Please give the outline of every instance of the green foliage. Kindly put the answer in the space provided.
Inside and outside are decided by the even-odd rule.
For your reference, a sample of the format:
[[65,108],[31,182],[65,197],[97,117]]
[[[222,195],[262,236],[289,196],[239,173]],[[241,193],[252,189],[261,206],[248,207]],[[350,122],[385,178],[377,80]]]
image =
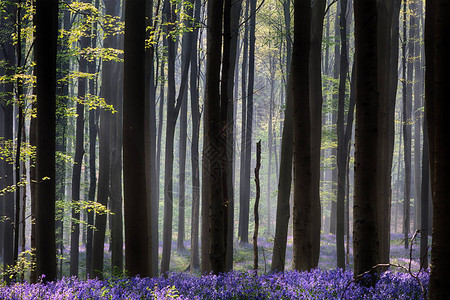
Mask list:
[[16,264],[11,266],[7,266],[3,271],[1,274],[2,276],[7,275],[12,279],[12,278],[16,276],[20,276],[23,278],[25,273],[28,272],[34,271],[36,267],[35,258],[35,249],[31,249],[21,252],[18,256],[18,258]]

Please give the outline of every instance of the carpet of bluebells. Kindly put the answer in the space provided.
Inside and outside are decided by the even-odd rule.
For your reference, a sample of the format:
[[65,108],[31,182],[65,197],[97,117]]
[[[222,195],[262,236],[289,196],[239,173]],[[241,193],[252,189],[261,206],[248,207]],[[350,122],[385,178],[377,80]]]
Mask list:
[[314,269],[309,272],[288,271],[284,273],[264,274],[258,275],[253,272],[231,272],[219,276],[207,275],[199,277],[181,273],[174,273],[166,278],[111,278],[107,280],[90,280],[82,281],[75,278],[65,278],[59,281],[46,284],[25,284],[18,283],[9,287],[5,286],[0,287],[0,299],[134,299],[277,299],[422,299],[423,295],[419,280],[426,288],[428,284],[428,273],[420,273],[417,279],[405,273],[387,272],[383,274],[376,285],[371,288],[363,287],[352,281],[352,271]]

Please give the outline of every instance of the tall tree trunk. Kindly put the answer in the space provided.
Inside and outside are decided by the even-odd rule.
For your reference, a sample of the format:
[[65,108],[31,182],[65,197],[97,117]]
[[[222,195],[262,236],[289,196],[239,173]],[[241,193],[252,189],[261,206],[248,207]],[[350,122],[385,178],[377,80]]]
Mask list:
[[[173,160],[174,142],[175,128],[177,120],[183,100],[184,95],[187,90],[187,79],[189,72],[190,60],[188,60],[182,71],[181,78],[181,82],[177,99],[175,99],[175,63],[176,49],[174,40],[169,35],[168,40],[168,82],[167,115],[166,138],[164,188],[164,209],[163,244],[163,249],[161,265],[161,274],[165,274],[169,271],[171,250],[172,234],[173,206]],[[172,3],[170,8],[168,3],[164,3],[167,5],[165,9],[169,17],[169,21],[173,24],[175,20],[175,7]],[[188,58],[192,52],[192,39],[189,37],[187,54]],[[168,28],[169,32],[172,30]]]
[[[271,271],[284,271],[286,260],[286,249],[290,211],[290,200],[292,176],[292,162],[293,150],[292,146],[293,140],[293,133],[292,96],[291,80],[289,75],[286,91],[286,98],[285,119],[283,124],[280,159],[280,164],[278,188],[275,235],[273,249]],[[290,22],[290,1],[285,1],[283,5],[286,30],[287,55],[286,60],[287,74],[290,74],[291,55]]]
[[[205,96],[206,127],[205,136],[208,135],[206,152],[205,154],[208,161],[208,174],[210,213],[210,249],[209,256],[211,264],[211,269],[213,273],[218,274],[224,272],[226,267],[225,261],[226,255],[227,227],[227,211],[226,207],[227,203],[227,163],[226,140],[227,111],[228,105],[226,94],[226,81],[224,84],[225,90],[220,91],[220,81],[228,80],[228,61],[226,57],[230,53],[224,44],[223,63],[224,61],[222,79],[220,75],[222,56],[222,33],[226,37],[229,32],[230,12],[231,4],[230,0],[225,0],[225,2],[219,1],[214,1],[208,2],[208,22],[207,45]],[[215,20],[222,20],[223,16],[225,32],[222,29],[222,23]]]
[[294,122],[293,131],[294,193],[293,226],[293,252],[294,268],[298,270],[308,270],[314,267],[313,246],[313,202],[311,140],[311,123],[309,81],[309,67],[311,16],[311,9],[310,2],[306,0],[294,0],[294,39],[291,70],[293,105],[293,118]]
[[[111,123],[111,112],[103,108],[100,112],[99,143],[99,168],[98,185],[97,202],[105,207],[107,206],[110,192],[111,144],[111,137],[110,133]],[[95,229],[93,239],[93,251],[92,270],[90,270],[90,275],[96,277],[103,278],[104,252],[104,247],[107,217],[106,214],[97,214],[95,218]],[[103,61],[102,66],[102,93],[106,103],[111,105],[113,98],[117,96],[115,90],[116,85],[113,81],[114,62],[110,61]],[[109,33],[104,40],[103,48],[117,48],[116,38]],[[112,16],[116,14],[116,1],[107,1],[105,8],[105,14]]]
[[126,21],[124,44],[124,91],[123,120],[123,137],[124,143],[123,147],[125,222],[125,268],[132,276],[139,275],[143,277],[149,276],[151,268],[148,254],[150,249],[148,223],[147,196],[145,156],[145,117],[145,107],[146,103],[145,94],[145,50],[145,8],[146,2],[142,0],[126,0],[125,5],[125,23]]
[[[200,122],[199,99],[198,72],[197,51],[192,51],[191,58],[190,90],[191,100],[192,132],[191,158],[192,172],[192,204],[191,239],[191,259],[190,263],[191,269],[191,273],[200,268],[199,239],[199,224],[200,218],[199,214],[200,206],[200,182],[199,159],[199,138]],[[194,17],[197,23],[200,16],[200,0],[195,0],[194,7]],[[193,42],[196,46],[198,42],[198,28],[195,27],[192,36]]]
[[253,238],[253,247],[254,257],[253,270],[258,270],[258,243],[259,221],[259,213],[260,191],[260,180],[259,175],[261,164],[261,141],[258,141],[256,147],[256,155],[257,153],[255,172],[254,170],[255,178],[256,194],[255,198],[254,211],[254,218],[255,226]]
[[406,2],[403,3],[403,42],[402,51],[403,55],[402,59],[403,69],[403,95],[402,93],[403,101],[403,124],[402,126],[404,142],[404,162],[405,166],[404,179],[404,209],[403,220],[404,246],[407,250],[409,246],[410,218],[411,180],[411,127],[410,123],[411,113],[411,94],[410,73],[412,71],[407,63],[407,55],[406,51],[407,47],[407,21],[406,23],[407,11]]
[[377,213],[377,153],[372,149],[377,149],[378,135],[378,106],[379,102],[378,91],[377,50],[377,21],[378,17],[377,6],[377,1],[372,0],[354,2],[355,20],[356,72],[356,121],[354,203],[354,277],[370,270],[379,261],[379,248]]
[[[159,239],[158,235],[159,201],[159,176],[157,169],[159,164],[156,160],[157,135],[156,120],[156,91],[157,85],[155,81],[155,63],[154,61],[155,45],[151,44],[145,48],[145,85],[146,113],[149,117],[145,118],[146,137],[148,140],[148,147],[146,156],[147,172],[147,186],[151,186],[147,191],[148,196],[147,199],[148,203],[147,207],[148,211],[148,222],[150,238],[149,240],[150,244],[149,262],[151,267],[150,272],[150,276],[155,277],[158,273],[158,244]],[[153,0],[146,3],[146,27],[154,28],[156,24],[153,20]],[[146,31],[146,39],[154,39],[156,34],[152,31]]]
[[[239,193],[239,222],[238,235],[242,243],[248,243],[248,227],[250,207],[250,170],[247,170],[247,155],[246,153],[248,148],[247,143],[248,125],[246,124],[250,121],[248,119],[249,113],[247,112],[249,105],[248,103],[249,99],[249,92],[247,81],[247,67],[249,63],[249,50],[248,50],[250,42],[248,37],[249,35],[250,25],[246,24],[243,39],[244,47],[242,59],[242,71],[241,82],[242,96],[242,112],[241,155]],[[254,0],[247,0],[245,8],[245,19],[248,20],[249,10],[252,14],[251,2]]]
[[311,125],[311,159],[312,177],[311,181],[312,187],[312,232],[312,248],[313,264],[316,268],[319,260],[320,248],[321,212],[320,193],[320,162],[322,127],[322,103],[323,105],[322,88],[321,59],[321,53],[323,30],[323,25],[326,0],[319,0],[314,2],[311,13],[311,30],[310,61],[310,103]]
[[398,55],[398,18],[400,10],[400,1],[396,0],[392,1],[382,0],[378,6],[378,45],[377,50],[378,60],[377,64],[378,72],[379,104],[379,123],[378,162],[378,174],[377,181],[379,193],[378,198],[378,211],[386,212],[378,214],[378,228],[380,255],[378,263],[389,263],[390,237],[391,185],[391,173],[393,157],[394,133],[394,120],[395,104],[398,76],[397,78]]
[[[57,89],[58,96],[56,110],[57,108],[56,121],[56,152],[60,154],[67,154],[67,148],[68,134],[69,128],[68,117],[66,113],[69,103],[69,85],[67,81],[66,83],[58,84]],[[64,225],[65,207],[62,205],[58,207],[56,214],[56,240],[58,253],[58,278],[62,278],[62,274],[64,259]],[[60,158],[56,160],[56,201],[63,204],[66,200],[66,164],[64,160]],[[57,62],[58,66],[57,75],[57,82],[64,79],[70,71],[70,59],[64,55],[57,55]],[[71,14],[69,10],[65,10],[63,13],[63,17],[59,20],[61,28],[64,28],[65,31],[69,31],[71,27],[71,23],[70,19]],[[64,35],[62,39],[62,45],[58,49],[60,53],[66,53],[69,48],[68,35]]]
[[[6,194],[2,197],[3,215],[7,220],[3,225],[3,271],[14,264],[14,226],[13,222],[14,218],[14,193],[11,192]],[[2,99],[3,118],[4,136],[5,142],[12,145],[14,139],[13,134],[13,127],[14,113],[13,104],[8,101],[14,98],[14,85],[12,81],[3,84],[4,89]],[[12,36],[14,28],[14,23],[13,19],[14,15],[10,14],[9,17],[5,17],[5,30],[9,38],[7,38],[3,47],[3,54],[7,64],[5,71],[5,76],[14,76],[15,57]],[[1,175],[5,177],[4,184],[7,187],[12,187],[14,184],[14,166],[9,162],[2,160],[4,163],[4,174]],[[11,279],[6,271],[3,277],[6,283],[10,283]],[[5,8],[12,13],[14,10],[13,5],[9,5]]]
[[341,39],[339,89],[338,114],[337,127],[337,137],[338,141],[337,152],[337,161],[338,175],[337,188],[336,231],[337,263],[337,268],[345,268],[344,229],[344,215],[345,197],[346,177],[348,150],[348,143],[346,144],[344,128],[344,121],[347,77],[348,69],[348,65],[347,34],[347,23],[346,19],[347,9],[347,0],[341,1],[340,26],[340,37]]
[[428,138],[426,121],[424,118],[423,131],[423,140],[424,142],[422,156],[422,170],[421,203],[420,212],[421,210],[421,217],[420,240],[420,268],[427,269],[428,267],[428,256],[429,252],[428,245],[428,238],[429,234],[428,229],[428,218],[429,194],[430,190],[429,183],[430,185],[429,163],[430,165],[429,156]]
[[[420,32],[421,32],[419,28],[421,16],[419,6],[423,5],[418,0],[410,1],[411,18],[410,16],[410,43],[414,51],[410,55],[412,67],[414,72],[414,78],[411,83],[412,87],[412,94],[414,101],[413,116],[411,121],[414,125],[414,205],[415,209],[414,214],[415,215],[414,222],[414,230],[421,228],[420,221],[421,217],[420,213],[421,199],[421,193],[420,189],[421,185],[421,128],[422,87],[421,89],[423,83],[421,57]],[[411,72],[411,78],[412,76],[412,70]]]
[[[187,138],[187,115],[188,109],[187,100],[187,94],[183,95],[180,111],[179,150],[179,178],[178,183],[179,189],[178,222],[177,251],[184,251],[185,229],[186,224],[185,217],[186,207],[185,209],[186,197],[186,154],[187,148],[186,144]],[[183,70],[186,66],[188,60],[192,58],[187,56],[188,48],[193,45],[189,45],[191,38],[186,35],[193,35],[190,33],[186,33],[182,39],[182,55],[181,69]],[[193,16],[193,10],[186,6],[186,14],[191,20]],[[189,27],[191,25],[185,20],[185,26]]]
[[233,269],[233,259],[234,227],[234,210],[235,206],[234,191],[235,139],[235,122],[237,96],[233,94],[238,90],[234,87],[238,77],[238,69],[236,66],[238,59],[238,44],[240,23],[239,24],[243,1],[231,2],[231,7],[226,6],[225,10],[230,10],[229,35],[225,36],[230,40],[226,44],[224,41],[224,50],[229,42],[228,73],[227,87],[224,80],[222,83],[221,89],[227,93],[222,93],[224,102],[228,103],[227,112],[227,139],[226,143],[227,159],[227,196],[228,200],[227,211],[227,231],[226,270],[229,271]]
[[450,262],[448,254],[450,250],[450,219],[448,215],[450,208],[448,198],[450,191],[450,178],[447,174],[450,164],[450,147],[447,141],[448,133],[450,129],[450,121],[448,117],[450,113],[450,104],[448,100],[448,87],[450,83],[450,75],[447,71],[450,67],[450,59],[448,55],[450,47],[447,35],[450,25],[450,2],[443,0],[426,1],[426,37],[425,41],[426,59],[426,118],[427,116],[431,176],[433,201],[433,241],[431,257],[430,292],[430,299],[445,299],[450,297],[450,292],[448,285],[450,278],[448,271],[450,267]]
[[58,16],[58,3],[52,1],[36,0],[36,7],[35,21],[36,29],[36,38],[35,42],[37,91],[37,144],[36,163],[38,186],[38,201],[36,211],[36,259],[38,276],[45,274],[43,281],[52,281],[56,279],[56,255],[55,232],[55,138],[56,80],[56,59]]
[[[84,114],[85,108],[83,103],[82,103],[86,96],[87,80],[84,76],[78,79],[78,101],[77,106],[75,154],[72,177],[72,214],[71,229],[70,252],[70,276],[78,276],[79,260],[79,247],[80,225],[80,207],[79,203],[80,197],[81,172],[84,153]],[[80,57],[79,62],[79,73],[87,73],[87,61],[84,57]],[[85,49],[89,44],[89,39],[83,36],[80,40],[80,49]]]
[[[337,202],[336,204],[337,196],[337,189],[338,173],[337,162],[333,160],[332,167],[331,176],[332,178],[331,183],[332,195],[330,211],[330,228],[329,230],[331,234],[336,234],[337,219]],[[340,43],[336,42],[334,50],[334,58],[335,62],[334,65],[333,78],[335,82],[338,82],[339,78],[340,70],[340,51],[339,44]],[[336,10],[335,25],[335,38],[340,40],[340,23],[338,22],[341,11],[341,6],[338,6]],[[332,108],[332,125],[337,124],[338,113],[336,109]],[[334,92],[332,95],[333,99],[331,100],[335,103],[339,101],[339,93]],[[337,150],[334,146],[331,150],[331,156],[337,159]],[[335,83],[337,86],[335,89],[338,90],[338,85]],[[333,138],[334,142],[337,142],[334,137]]]
[[[168,71],[167,78],[168,82],[167,97],[167,109],[166,132],[164,186],[164,211],[163,234],[163,249],[160,274],[164,274],[169,271],[172,239],[173,203],[173,161],[174,139],[176,121],[174,108],[175,106],[176,95],[175,78],[175,68],[176,46],[172,36],[167,36],[167,55]],[[163,13],[166,19],[165,20],[171,24],[167,26],[167,33],[170,33],[174,28],[174,23],[176,19],[175,10],[175,4],[167,0],[164,3]]]
[[[122,156],[123,134],[123,128],[122,124],[123,120],[123,64],[115,61],[113,68],[117,78],[116,88],[114,91],[116,95],[111,100],[116,112],[111,118],[111,145],[112,149],[111,153],[110,194],[110,207],[112,214],[110,217],[111,227],[111,264],[113,274],[121,275],[123,270],[123,245],[124,241],[123,234],[123,221],[122,210],[123,206],[122,187]],[[123,40],[118,40],[118,48],[123,49]],[[118,2],[116,10],[120,8]],[[120,15],[120,10],[115,14]]]
[[[96,144],[97,134],[98,112],[90,109],[89,114],[89,180],[88,201],[93,202],[95,201],[95,194],[97,182],[96,167]],[[94,211],[88,209],[87,212],[87,221],[86,244],[86,274],[92,274],[93,241]],[[97,95],[96,82],[94,79],[89,79],[89,91],[90,95],[95,96]],[[96,37],[97,33],[96,28],[96,23],[93,23],[92,36],[90,39],[90,47],[96,47]],[[90,74],[94,74],[96,71],[96,61],[94,60],[88,63],[88,70]],[[95,7],[99,8],[99,0],[95,0]]]

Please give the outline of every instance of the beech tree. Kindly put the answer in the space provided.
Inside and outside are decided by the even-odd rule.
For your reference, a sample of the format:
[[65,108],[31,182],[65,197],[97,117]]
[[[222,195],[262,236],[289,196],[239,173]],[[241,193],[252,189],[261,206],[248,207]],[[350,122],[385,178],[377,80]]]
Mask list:
[[55,231],[55,139],[56,75],[56,59],[58,16],[58,3],[54,1],[36,0],[36,9],[35,22],[36,30],[35,53],[36,57],[37,127],[37,152],[36,157],[38,201],[36,211],[36,252],[37,274],[45,281],[52,281],[56,279],[56,254]]
[[450,50],[449,42],[446,36],[450,27],[450,2],[445,0],[427,0],[425,44],[426,58],[426,114],[428,129],[431,181],[431,187],[433,198],[433,243],[431,252],[430,299],[444,299],[450,297],[450,291],[447,285],[450,280],[450,275],[448,271],[450,264],[448,256],[450,249],[449,241],[450,237],[450,220],[448,216],[450,205],[448,198],[450,191],[450,179],[447,173],[450,163],[450,147],[446,140],[450,129],[450,121],[448,117],[450,110],[450,105],[447,95],[447,88],[450,83],[450,75],[448,71],[450,64],[450,58],[447,54]]
[[123,126],[123,139],[124,145],[123,149],[125,218],[125,269],[132,275],[149,276],[151,268],[149,261],[150,231],[148,225],[147,195],[145,159],[145,86],[144,77],[145,65],[141,62],[145,61],[145,8],[146,2],[142,0],[125,0],[125,23],[126,21],[124,44],[124,87]]
[[376,151],[378,138],[378,92],[377,53],[377,1],[373,0],[359,1],[354,3],[355,20],[356,72],[356,121],[355,152],[354,221],[354,277],[369,270],[378,263],[379,255],[379,248],[377,213],[377,155]]

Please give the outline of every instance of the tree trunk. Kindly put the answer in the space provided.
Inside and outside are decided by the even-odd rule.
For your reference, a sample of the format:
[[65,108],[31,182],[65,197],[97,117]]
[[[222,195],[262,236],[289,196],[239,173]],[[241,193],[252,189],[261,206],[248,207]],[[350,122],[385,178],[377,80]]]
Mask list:
[[377,1],[372,0],[354,2],[355,20],[356,72],[356,121],[354,203],[354,277],[370,270],[379,261],[379,249],[377,213],[377,152],[372,150],[377,149],[378,135],[378,96],[377,47]]
[[[99,166],[98,185],[97,202],[105,207],[107,207],[110,190],[111,146],[111,136],[110,132],[111,122],[111,112],[103,108],[100,112],[99,145]],[[106,214],[97,214],[95,218],[95,229],[93,239],[93,251],[92,270],[90,270],[90,276],[103,278],[104,248],[107,218]],[[116,96],[114,87],[116,86],[113,80],[114,74],[114,62],[110,61],[103,61],[102,66],[102,93],[106,104],[111,104]],[[103,48],[117,48],[115,36],[109,35],[104,40]],[[107,1],[105,8],[105,13],[112,16],[116,14],[115,6],[117,1]]]
[[[95,194],[97,182],[96,167],[96,142],[97,136],[98,112],[90,109],[89,114],[89,180],[88,201],[93,202],[95,201]],[[93,241],[94,211],[88,209],[86,213],[87,215],[86,249],[86,274],[92,273]],[[97,96],[96,82],[94,79],[89,79],[89,91],[90,95]],[[96,23],[93,23],[92,36],[90,39],[91,48],[96,46],[96,37],[97,33],[96,28]],[[94,60],[88,63],[88,70],[90,74],[94,74],[96,71],[96,61]],[[96,0],[95,7],[99,7],[99,0]]]
[[407,23],[406,24],[407,11],[406,2],[403,3],[403,42],[402,51],[403,55],[402,59],[403,69],[403,122],[402,126],[404,142],[404,161],[405,165],[404,180],[404,208],[403,221],[404,245],[405,249],[409,249],[410,216],[411,182],[411,128],[410,124],[411,112],[411,97],[410,80],[411,82],[410,73],[412,71],[407,63],[407,53],[406,55],[407,37],[406,31]]
[[[337,196],[338,174],[337,161],[333,161],[331,170],[332,176],[331,185],[332,193],[330,215],[330,228],[329,230],[331,234],[336,234],[337,218],[337,206],[336,199],[337,201]],[[339,79],[341,58],[340,52],[339,43],[337,42],[334,49],[334,57],[335,61],[334,65],[333,78],[336,83]],[[338,21],[339,17],[341,13],[341,6],[338,6],[336,10],[335,25],[335,35],[336,39],[340,39],[340,25]],[[332,108],[332,125],[337,124],[337,120],[338,118],[336,109]],[[339,93],[334,92],[332,95],[333,99],[331,100],[336,104],[339,100]],[[334,146],[331,150],[331,156],[337,159],[337,150]],[[337,142],[334,137],[333,138],[333,142]],[[338,91],[338,85],[336,88],[332,87]]]
[[281,145],[280,168],[278,186],[277,208],[276,217],[276,225],[271,270],[274,271],[284,271],[286,262],[286,248],[288,231],[288,227],[290,215],[290,200],[292,176],[292,162],[293,150],[292,146],[293,140],[293,117],[291,113],[292,111],[292,89],[290,88],[291,80],[289,79],[288,84],[284,124],[283,129]]
[[37,98],[37,144],[36,163],[38,186],[38,201],[36,211],[36,259],[38,276],[45,274],[43,281],[52,281],[56,279],[56,255],[55,232],[55,134],[56,86],[56,59],[58,16],[58,2],[37,0],[35,20],[36,30],[35,50],[36,60]]
[[321,209],[320,196],[320,162],[322,127],[322,103],[323,105],[322,88],[321,59],[321,53],[323,30],[323,24],[326,1],[324,0],[315,1],[312,7],[311,26],[310,66],[310,102],[311,124],[311,151],[312,185],[312,229],[313,265],[317,268],[320,252]]
[[293,226],[293,251],[294,269],[299,270],[308,270],[314,267],[313,246],[313,201],[311,147],[311,124],[309,86],[309,66],[311,15],[311,11],[310,2],[306,0],[294,0],[294,40],[292,57],[291,72],[293,104],[293,118],[294,122],[293,131],[294,191]]
[[[448,256],[450,249],[450,219],[447,215],[450,211],[450,203],[447,198],[450,193],[450,178],[447,173],[450,166],[450,146],[447,141],[450,128],[450,121],[448,117],[450,113],[450,104],[448,100],[448,87],[450,83],[450,75],[448,71],[450,64],[450,59],[448,55],[450,47],[447,35],[450,24],[450,2],[443,0],[426,1],[427,12],[425,48],[426,52],[426,118],[427,116],[431,176],[433,201],[433,241],[431,257],[430,292],[430,299],[446,299],[450,297],[450,291],[447,286],[450,281],[450,275],[448,271],[450,267],[450,260]],[[427,68],[432,65],[430,69]]]
[[[68,134],[69,128],[68,117],[66,113],[69,104],[69,85],[68,82],[57,85],[57,92],[58,98],[56,120],[56,152],[64,155],[68,152],[67,149]],[[62,273],[64,257],[64,226],[65,206],[59,206],[56,212],[56,240],[58,252],[58,278],[62,278]],[[66,162],[60,158],[56,160],[56,201],[60,203],[65,203],[66,199]],[[70,71],[70,62],[69,58],[62,55],[61,59],[56,60],[58,64],[57,77],[57,82],[64,79]],[[61,28],[64,28],[64,30],[69,31],[71,27],[71,23],[70,19],[71,14],[69,10],[65,10],[63,13],[63,17],[59,20]],[[69,50],[68,37],[66,34],[62,39],[62,45],[58,49],[60,54],[65,53]]]
[[[86,96],[87,81],[85,77],[80,77],[78,80],[78,99],[77,108],[75,154],[72,177],[72,211],[71,232],[70,255],[70,276],[78,276],[79,254],[80,219],[80,207],[79,203],[80,197],[81,172],[84,153],[84,114],[85,108],[82,102]],[[84,57],[80,57],[79,62],[79,73],[87,73],[87,61]],[[85,49],[89,44],[88,38],[84,36],[80,38],[80,50]]]
[[[224,15],[224,4],[226,13],[224,19],[224,28],[229,27],[231,2],[225,0],[225,3],[221,1],[214,1],[208,2],[208,21],[207,44],[205,96],[205,106],[207,130],[204,134],[208,136],[205,156],[208,161],[208,174],[210,213],[210,249],[209,256],[211,264],[211,269],[213,273],[218,274],[224,272],[226,267],[225,263],[226,253],[227,229],[226,223],[227,211],[227,189],[226,185],[227,175],[226,129],[227,121],[227,110],[228,104],[220,93],[220,79],[222,40],[222,34],[226,35],[228,33],[222,31],[222,23],[213,20],[221,20]],[[228,62],[225,57],[225,51],[229,56],[229,48],[224,50],[224,62]],[[227,75],[228,67],[225,63],[223,66],[226,77]],[[222,80],[229,80],[222,75]],[[227,92],[222,89],[222,93]]]
[[[187,115],[188,109],[187,100],[187,93],[183,97],[180,111],[179,150],[179,178],[178,183],[179,189],[178,222],[177,251],[185,251],[184,243],[185,237],[185,229],[186,223],[185,219],[186,187],[186,154],[187,148],[186,144],[187,138]],[[185,69],[188,60],[191,60],[191,57],[187,55],[188,47],[193,47],[189,44],[191,39],[192,41],[191,33],[186,33],[182,39],[182,55],[181,70]],[[193,9],[186,7],[186,14],[191,20],[193,16]],[[185,26],[189,27],[190,25],[187,21]],[[190,34],[190,37],[186,36]]]
[[124,44],[124,91],[123,120],[124,199],[125,215],[125,268],[132,276],[139,275],[143,277],[149,276],[151,268],[149,261],[150,245],[149,241],[150,233],[148,229],[147,188],[145,157],[145,117],[145,107],[146,103],[145,94],[145,50],[145,8],[146,2],[142,0],[126,0],[125,5],[125,23],[126,21]]
[[340,26],[341,49],[340,54],[340,70],[338,112],[337,129],[337,137],[338,141],[337,152],[337,163],[338,173],[337,190],[336,213],[336,236],[337,258],[337,267],[345,269],[344,226],[345,186],[346,188],[346,175],[348,151],[348,144],[345,139],[346,132],[344,132],[344,116],[348,67],[347,34],[347,23],[346,19],[347,9],[347,0],[341,1]]
[[[148,222],[150,238],[149,240],[150,244],[149,262],[151,267],[150,272],[150,276],[155,277],[158,273],[158,249],[159,239],[158,235],[159,201],[159,176],[158,169],[159,161],[156,161],[157,136],[156,119],[156,92],[157,84],[155,81],[155,64],[154,59],[155,49],[155,45],[151,44],[145,48],[145,83],[146,115],[149,116],[145,119],[146,137],[148,140],[146,143],[147,150],[146,157],[146,171],[147,186],[151,186],[147,191],[147,201],[149,201],[147,206],[148,212]],[[146,5],[146,27],[154,28],[157,21],[153,22],[153,1],[148,1]],[[146,39],[151,39],[155,38],[155,33],[146,31]],[[163,101],[161,96],[161,102]]]
[[[192,51],[191,58],[190,90],[191,99],[192,131],[191,159],[192,171],[192,204],[191,239],[191,259],[190,263],[191,269],[191,273],[200,268],[199,241],[199,223],[200,219],[199,215],[200,193],[200,183],[199,160],[199,137],[200,123],[199,98],[198,75],[197,51]],[[194,4],[194,17],[197,22],[200,17],[200,1],[196,0]],[[192,38],[196,46],[198,42],[198,28],[194,28]]]
[[[114,74],[117,74],[117,80],[114,98],[112,100],[116,113],[111,116],[111,145],[112,149],[111,154],[110,203],[110,207],[112,214],[110,217],[111,227],[111,258],[112,274],[120,276],[123,272],[123,221],[122,210],[123,206],[122,187],[122,156],[123,134],[123,128],[122,124],[123,120],[123,64],[115,62],[113,67],[114,69]],[[123,41],[118,41],[118,48],[123,49]],[[120,15],[120,11],[115,14]]]
[[[3,270],[6,270],[8,266],[12,266],[14,263],[14,228],[13,224],[14,216],[14,193],[11,192],[6,194],[2,197],[3,215],[7,218],[7,222],[3,222]],[[12,144],[14,139],[13,134],[13,127],[14,113],[13,104],[6,102],[14,98],[14,85],[11,80],[3,85],[4,89],[2,97],[3,120],[4,134],[3,136],[6,142]],[[3,54],[7,64],[8,68],[5,69],[5,76],[14,76],[14,71],[15,59],[14,48],[12,38],[14,27],[13,15],[10,15],[11,19],[6,18],[4,25],[11,38],[8,38],[5,42]],[[1,160],[4,165],[4,183],[5,187],[12,187],[14,184],[14,166],[5,160]],[[3,278],[7,284],[11,281],[9,274],[5,272]],[[13,11],[12,5],[7,5],[7,11]]]
[[420,243],[420,269],[428,269],[428,256],[429,252],[428,245],[428,238],[429,234],[428,229],[428,217],[429,195],[430,189],[429,184],[430,182],[429,165],[430,164],[429,157],[428,141],[427,126],[426,121],[424,118],[423,131],[423,140],[424,142],[422,156],[422,175],[421,198],[421,208],[420,206],[421,214]]
[[261,141],[257,142],[256,150],[257,154],[255,172],[254,170],[255,178],[256,192],[254,208],[254,218],[255,226],[253,238],[253,248],[254,258],[253,269],[258,271],[258,242],[259,220],[259,213],[260,191],[260,180],[259,175],[261,164]]
[[[173,164],[174,138],[176,121],[174,108],[176,95],[175,78],[175,68],[176,46],[172,36],[168,36],[166,41],[167,45],[167,55],[168,71],[167,78],[168,82],[167,97],[167,109],[166,132],[164,186],[164,211],[163,234],[163,249],[160,274],[164,274],[169,271],[172,239],[173,205]],[[167,33],[170,33],[174,28],[174,23],[176,19],[175,10],[175,4],[167,0],[164,3],[163,15],[165,16],[165,20],[171,24],[167,26]]]
[[227,93],[222,93],[224,101],[228,102],[227,113],[227,145],[226,149],[227,153],[227,195],[228,199],[227,212],[227,233],[226,268],[227,272],[233,270],[233,254],[234,232],[234,212],[235,204],[234,193],[235,139],[235,119],[237,103],[237,96],[232,94],[238,90],[235,87],[235,82],[237,82],[239,68],[236,68],[238,57],[238,44],[240,23],[240,18],[242,7],[242,0],[231,3],[231,7],[225,7],[230,11],[229,32],[227,36],[228,42],[224,44],[224,49],[229,44],[228,67],[227,73],[229,78],[226,82],[227,86],[223,80],[221,89]]
[[[238,236],[242,242],[248,243],[248,234],[249,194],[249,186],[245,185],[246,159],[246,154],[247,146],[246,148],[247,118],[248,115],[247,110],[248,93],[247,88],[247,77],[248,55],[248,50],[249,42],[248,37],[249,27],[246,22],[243,39],[243,49],[241,85],[242,95],[242,107],[241,146],[240,169],[240,198],[239,219]],[[252,0],[247,0],[244,20],[248,20],[250,1]],[[245,232],[247,232],[247,238],[245,238]]]

